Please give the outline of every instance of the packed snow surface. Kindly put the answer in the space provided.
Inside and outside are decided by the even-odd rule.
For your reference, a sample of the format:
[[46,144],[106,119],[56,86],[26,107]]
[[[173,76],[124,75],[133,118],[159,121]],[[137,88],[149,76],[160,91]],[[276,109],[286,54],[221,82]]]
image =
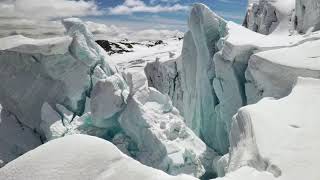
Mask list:
[[51,141],[27,153],[0,169],[0,180],[44,180],[42,179],[50,180],[64,179],[73,180],[77,180],[81,179],[86,180],[94,180],[105,179],[122,180],[127,178],[145,180],[193,180],[193,177],[184,175],[173,177],[161,171],[145,166],[120,152],[114,145],[107,141],[96,137],[84,135],[73,135]]
[[276,100],[272,98],[264,98],[259,103],[241,108],[238,113],[234,118],[230,135],[230,143],[231,143],[229,168],[233,169],[236,166],[242,166],[246,164],[254,167],[263,169],[273,174],[278,179],[288,180],[303,179],[318,180],[320,176],[317,163],[320,159],[319,153],[320,145],[317,139],[320,134],[318,130],[319,125],[317,108],[320,104],[320,95],[319,97],[320,82],[318,79],[304,78],[299,78],[295,86],[289,96]]

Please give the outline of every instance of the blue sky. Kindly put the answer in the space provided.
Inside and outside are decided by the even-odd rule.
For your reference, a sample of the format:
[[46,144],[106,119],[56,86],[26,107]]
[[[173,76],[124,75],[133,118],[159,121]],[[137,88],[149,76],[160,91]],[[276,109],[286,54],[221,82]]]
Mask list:
[[193,3],[199,2],[207,5],[219,15],[226,19],[241,23],[244,18],[247,5],[247,0],[28,0],[28,4],[26,6],[26,0],[0,0],[0,19],[7,18],[6,23],[10,22],[12,18],[21,19],[35,19],[56,20],[71,17],[81,17],[82,19],[110,25],[112,24],[117,26],[126,27],[132,30],[149,29],[177,29],[183,31],[187,30],[187,20],[190,8]]
[[192,4],[198,2],[204,3],[221,16],[226,19],[241,23],[244,17],[247,5],[247,0],[95,0],[99,10],[100,10],[104,13],[99,16],[91,16],[85,17],[85,19],[107,24],[112,24],[122,26],[127,26],[131,28],[142,29],[152,28],[155,29],[171,29],[186,30],[186,25],[189,9]]

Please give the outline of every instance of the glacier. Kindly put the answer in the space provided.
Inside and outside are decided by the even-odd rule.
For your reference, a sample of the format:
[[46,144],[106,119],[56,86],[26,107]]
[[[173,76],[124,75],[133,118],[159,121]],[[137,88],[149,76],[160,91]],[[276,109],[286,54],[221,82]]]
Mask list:
[[[123,179],[131,175],[136,178],[147,179],[167,178],[172,179],[209,179],[219,176],[219,180],[259,179],[264,180],[292,180],[305,179],[316,180],[320,178],[317,168],[319,144],[316,140],[320,135],[317,130],[317,111],[319,84],[319,58],[318,51],[320,40],[318,25],[318,0],[254,0],[249,2],[248,10],[243,26],[223,19],[202,4],[193,4],[188,22],[189,31],[185,33],[182,47],[177,43],[175,48],[181,48],[181,55],[170,47],[159,46],[146,53],[136,52],[129,52],[125,55],[114,54],[109,56],[95,41],[92,34],[81,20],[74,18],[62,20],[66,30],[66,36],[46,39],[32,39],[17,35],[0,39],[0,98],[1,109],[0,136],[0,150],[0,178],[9,176],[13,179],[32,178],[26,164],[40,172],[38,179],[62,178],[75,179],[80,176],[89,179],[109,178]],[[42,163],[48,153],[54,154],[49,163]],[[71,168],[61,169],[58,160]],[[123,173],[122,165],[128,167]],[[103,139],[91,137],[86,135],[96,136]],[[51,173],[56,170],[62,173]],[[113,153],[117,154],[114,161]]]
[[[317,65],[319,58],[317,51],[319,40],[319,33],[313,28],[313,24],[309,24],[307,29],[312,28],[307,32],[300,31],[296,24],[300,15],[296,11],[299,1],[255,1],[250,4],[244,26],[225,21],[206,9],[205,5],[196,4],[191,11],[189,23],[193,16],[202,18],[201,13],[193,14],[201,7],[203,14],[210,12],[205,16],[212,20],[208,22],[219,20],[225,23],[215,24],[214,28],[211,27],[212,23],[207,23],[203,32],[197,32],[196,37],[205,36],[208,31],[215,30],[211,36],[221,33],[219,38],[206,46],[207,38],[202,38],[201,44],[197,44],[191,26],[190,31],[185,34],[181,57],[176,60],[178,73],[181,78],[181,89],[183,96],[183,114],[189,127],[211,147],[221,154],[214,160],[214,169],[220,177],[226,175],[225,179],[238,179],[254,179],[255,176],[267,179],[273,179],[279,177],[286,179],[295,179],[293,178],[282,177],[282,168],[270,161],[271,155],[266,156],[259,154],[259,149],[255,143],[256,138],[254,133],[250,131],[251,125],[241,120],[238,126],[234,124],[241,119],[250,119],[247,114],[242,114],[240,108],[251,104],[260,103],[263,98],[270,97],[280,99],[289,96],[299,77],[314,78],[319,78]],[[210,113],[214,115],[207,119],[203,116],[194,115],[199,107],[192,101],[205,102],[211,100],[215,101],[201,110],[208,108],[209,113],[205,113],[208,117]],[[154,71],[165,77],[169,75],[175,77],[167,72],[173,67],[164,63],[154,66],[159,68]],[[197,94],[197,86],[202,81],[208,78],[211,86],[204,89],[202,94]],[[201,73],[208,73],[205,77],[198,77],[199,64],[207,68]],[[208,49],[213,50],[213,54],[203,52],[198,57],[196,49],[204,51]],[[254,14],[258,17],[248,17],[253,10],[263,14]],[[158,89],[165,94],[168,88],[165,86]],[[255,30],[247,24],[253,24],[257,22],[261,25],[255,25]],[[276,18],[268,15],[269,12],[276,13]],[[187,120],[195,116],[193,123]],[[205,121],[206,127],[198,126]],[[311,11],[305,13],[315,17]],[[284,147],[281,151],[285,152],[288,148]],[[201,24],[202,20],[193,20]],[[316,174],[310,179],[317,179]],[[254,18],[262,18],[264,22]],[[233,117],[240,110],[237,117]],[[164,78],[157,76],[158,80]],[[267,134],[262,138],[268,138]],[[259,171],[270,171],[265,173]],[[286,113],[289,115],[290,110]],[[153,77],[152,73],[149,77]],[[218,142],[222,142],[223,146]]]
[[[3,107],[2,112],[14,112],[19,123],[31,129],[34,134],[35,142],[31,141],[21,153],[11,153],[9,160],[6,153],[0,157],[6,163],[43,143],[62,137],[74,134],[86,134],[96,136],[111,141],[125,153],[145,164],[162,170],[175,176],[182,173],[200,177],[205,174],[216,174],[211,165],[218,153],[208,147],[184,124],[184,119],[173,105],[169,97],[152,88],[148,87],[147,78],[144,73],[131,69],[119,70],[117,66],[108,60],[108,54],[95,41],[91,33],[80,19],[70,18],[62,21],[67,31],[64,37],[37,40],[19,36],[12,36],[1,39],[3,45],[1,49],[2,77],[5,82],[1,84],[0,103]],[[22,83],[26,84],[25,88],[30,89],[27,93],[22,89],[15,88]],[[17,43],[11,44],[14,39]]]

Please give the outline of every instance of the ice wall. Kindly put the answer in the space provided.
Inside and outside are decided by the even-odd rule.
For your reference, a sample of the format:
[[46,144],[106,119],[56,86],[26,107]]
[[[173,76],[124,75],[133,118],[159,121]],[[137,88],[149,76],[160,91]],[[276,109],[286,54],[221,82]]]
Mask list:
[[188,126],[192,128],[196,134],[200,137],[211,147],[221,153],[226,152],[228,147],[227,138],[227,133],[225,133],[223,125],[217,122],[217,114],[215,111],[215,107],[219,102],[219,101],[213,88],[213,80],[215,76],[214,72],[215,70],[214,64],[212,60],[213,56],[218,50],[217,43],[220,38],[226,35],[226,22],[211,11],[209,8],[202,4],[195,4],[192,9],[189,20],[189,27],[190,31],[185,36],[181,62],[182,72],[182,85],[184,92],[184,116]]
[[5,109],[3,109],[0,104],[0,113],[1,111],[0,121],[0,169],[4,165],[9,162],[28,151],[33,149],[42,144],[42,142],[39,135],[37,134],[31,129],[25,126],[17,119],[15,115]]

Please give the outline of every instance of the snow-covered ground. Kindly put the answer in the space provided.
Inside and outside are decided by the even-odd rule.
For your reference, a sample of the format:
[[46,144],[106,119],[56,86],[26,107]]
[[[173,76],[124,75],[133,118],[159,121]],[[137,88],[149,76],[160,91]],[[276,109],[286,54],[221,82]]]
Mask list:
[[145,45],[149,43],[148,41],[142,42],[139,44],[134,44],[132,49],[130,49],[134,52],[130,52],[121,54],[116,54],[110,55],[109,59],[114,62],[120,67],[125,69],[130,68],[141,67],[142,70],[145,67],[146,63],[158,60],[163,62],[168,60],[175,59],[180,56],[182,47],[183,40],[179,40],[179,39],[175,37],[173,37],[166,39],[162,40],[163,42],[162,44],[156,45],[152,47],[149,47]]
[[13,161],[3,168],[0,169],[0,179],[3,180],[51,180],[66,179],[70,180],[75,179],[90,180],[94,179],[99,180],[103,180],[110,179],[115,180],[134,179],[163,180],[195,180],[196,178],[184,175],[174,177],[168,175],[161,171],[145,166],[120,152],[115,146],[108,142],[99,138],[85,135],[74,135],[54,140],[49,142]]

